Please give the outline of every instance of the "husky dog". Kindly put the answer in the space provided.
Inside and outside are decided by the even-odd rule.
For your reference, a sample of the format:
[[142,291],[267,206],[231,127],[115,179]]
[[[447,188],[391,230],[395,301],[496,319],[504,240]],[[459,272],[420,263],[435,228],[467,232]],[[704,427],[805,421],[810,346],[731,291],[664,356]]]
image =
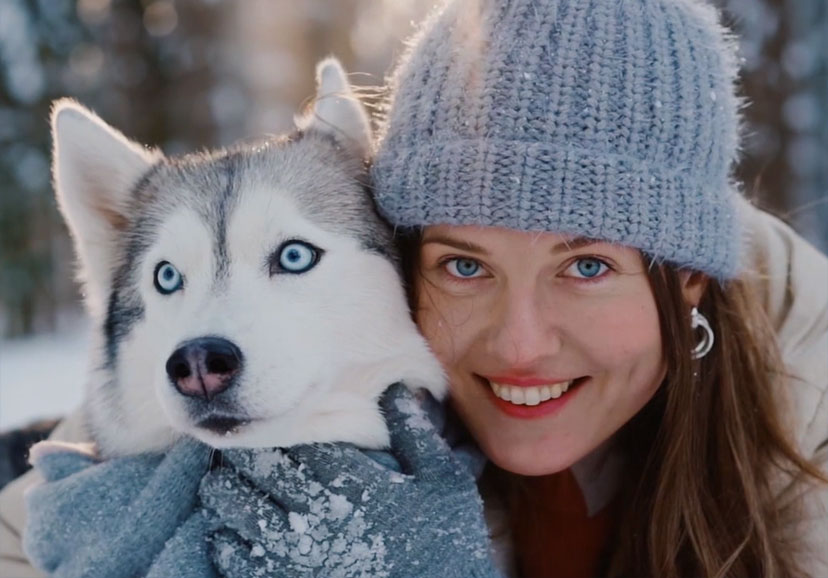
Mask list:
[[338,62],[329,58],[317,67],[317,96],[310,112],[297,119],[297,131],[283,137],[209,153],[170,158],[132,142],[74,101],[59,100],[53,108],[53,174],[59,207],[73,236],[88,308],[99,330],[93,351],[86,403],[88,428],[102,457],[165,449],[183,432],[217,448],[283,446],[312,442],[347,441],[372,449],[388,445],[388,432],[375,401],[384,389],[398,380],[441,396],[445,388],[443,372],[411,320],[401,283],[390,230],[376,212],[367,188],[365,160],[371,147],[370,122]]

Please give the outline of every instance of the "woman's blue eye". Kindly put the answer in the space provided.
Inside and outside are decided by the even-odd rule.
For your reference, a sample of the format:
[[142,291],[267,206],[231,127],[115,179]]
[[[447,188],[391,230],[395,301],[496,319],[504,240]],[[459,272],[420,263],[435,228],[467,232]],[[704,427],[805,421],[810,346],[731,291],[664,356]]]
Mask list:
[[183,287],[183,278],[180,272],[170,263],[166,261],[162,261],[155,267],[154,282],[155,288],[162,294],[167,295],[177,291]]
[[600,276],[606,272],[609,268],[607,264],[600,260],[595,258],[579,258],[571,267],[575,268],[576,277],[587,279],[593,279]]
[[320,254],[320,250],[307,243],[299,241],[291,241],[284,244],[278,251],[278,270],[274,271],[271,265],[271,274],[281,272],[295,274],[303,273],[313,268],[319,260]]
[[477,276],[482,270],[481,265],[473,259],[463,258],[454,258],[447,261],[445,265],[447,269],[448,273],[456,277],[465,278],[471,278]]

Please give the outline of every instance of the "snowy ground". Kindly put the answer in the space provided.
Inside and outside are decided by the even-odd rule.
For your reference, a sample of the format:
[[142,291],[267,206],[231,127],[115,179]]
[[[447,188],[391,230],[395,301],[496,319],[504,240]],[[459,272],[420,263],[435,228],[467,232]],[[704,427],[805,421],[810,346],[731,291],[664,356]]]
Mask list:
[[84,386],[90,330],[89,323],[81,312],[60,321],[56,332],[20,339],[0,341],[0,431],[24,425],[36,419],[62,416],[80,404]]

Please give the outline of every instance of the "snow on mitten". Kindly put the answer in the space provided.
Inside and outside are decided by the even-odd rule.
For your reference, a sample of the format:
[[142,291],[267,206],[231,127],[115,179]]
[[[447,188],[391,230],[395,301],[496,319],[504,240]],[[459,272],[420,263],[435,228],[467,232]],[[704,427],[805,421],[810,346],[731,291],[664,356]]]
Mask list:
[[441,576],[447,578],[501,576],[490,559],[488,533],[474,477],[466,466],[457,461],[413,394],[401,385],[392,386],[381,401],[391,436],[390,456],[400,469],[382,464],[351,444],[311,444],[283,450],[223,451],[226,467],[206,475],[199,491],[205,507],[214,511],[221,527],[212,535],[214,563],[227,578],[258,576],[320,576],[331,577],[372,576]]

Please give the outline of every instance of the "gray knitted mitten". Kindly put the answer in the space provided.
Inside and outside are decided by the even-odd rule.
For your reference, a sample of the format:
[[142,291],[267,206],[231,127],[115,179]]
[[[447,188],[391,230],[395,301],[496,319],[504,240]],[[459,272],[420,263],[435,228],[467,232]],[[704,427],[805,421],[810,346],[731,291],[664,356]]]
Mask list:
[[200,496],[205,507],[214,511],[222,527],[213,534],[213,562],[227,578],[248,578],[252,576],[323,576],[327,577],[382,576],[500,577],[490,558],[488,534],[475,479],[465,466],[455,459],[415,396],[400,384],[390,387],[381,401],[391,435],[391,450],[379,459],[348,444],[313,444],[282,450],[224,451],[225,468],[208,474],[202,482]]
[[204,544],[210,528],[208,518],[197,507],[197,492],[200,482],[208,467],[210,448],[190,439],[182,439],[166,453],[148,453],[99,462],[92,456],[70,447],[61,450],[59,443],[48,442],[49,451],[39,451],[33,465],[44,476],[44,482],[32,488],[26,495],[27,521],[23,539],[24,549],[34,565],[51,576],[65,578],[132,578],[136,576],[190,578],[209,578],[217,575],[212,567]]

